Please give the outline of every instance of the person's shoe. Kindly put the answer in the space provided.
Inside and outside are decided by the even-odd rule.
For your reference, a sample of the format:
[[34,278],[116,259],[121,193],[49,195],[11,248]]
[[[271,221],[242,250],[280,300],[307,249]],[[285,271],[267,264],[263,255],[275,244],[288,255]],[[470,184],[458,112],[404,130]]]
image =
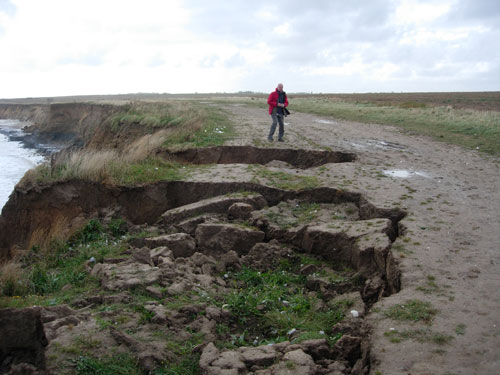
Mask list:
[[273,138],[269,137],[268,136],[268,141],[271,142],[273,142]]
[[284,140],[282,139],[278,139],[278,142],[284,142]]

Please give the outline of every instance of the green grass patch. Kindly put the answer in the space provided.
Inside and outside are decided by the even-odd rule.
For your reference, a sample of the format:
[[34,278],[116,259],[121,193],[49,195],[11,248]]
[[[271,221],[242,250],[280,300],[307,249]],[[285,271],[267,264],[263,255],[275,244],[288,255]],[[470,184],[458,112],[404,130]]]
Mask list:
[[75,374],[79,375],[140,375],[144,373],[137,364],[135,359],[125,354],[116,354],[116,355],[100,358],[89,356],[80,356],[75,362]]
[[[90,276],[86,268],[86,264],[90,259],[94,258],[96,262],[100,262],[109,257],[120,257],[122,253],[127,247],[125,241],[121,236],[122,230],[119,229],[123,220],[112,221],[109,225],[104,226],[96,219],[91,220],[65,243],[55,241],[43,250],[35,246],[19,261],[22,265],[17,276],[17,287],[14,293],[6,293],[5,285],[0,285],[4,297],[0,297],[0,307],[15,307],[19,308],[36,304],[44,306],[56,305],[62,303],[67,303],[74,299],[79,298],[86,292],[98,288],[99,282]],[[65,291],[61,289],[66,286]]]
[[316,188],[320,185],[318,178],[314,176],[304,176],[271,170],[260,166],[251,165],[246,168],[255,175],[256,178],[265,180],[268,185],[285,190],[304,190]]
[[437,283],[435,281],[435,277],[431,275],[427,275],[427,280],[425,284],[417,287],[416,289],[423,292],[423,293],[428,294],[437,293],[441,291],[441,289]]
[[276,207],[268,210],[265,214],[271,222],[277,225],[282,229],[287,229],[292,228],[298,225],[310,223],[319,216],[319,212],[321,208],[320,204],[314,203],[303,202],[291,205],[290,203],[284,202],[280,202]]
[[[233,336],[233,345],[260,345],[265,343],[280,342],[293,338],[294,341],[299,342],[311,338],[326,338],[332,342],[339,338],[332,337],[331,330],[333,326],[344,318],[343,310],[330,307],[316,308],[319,301],[316,297],[308,296],[305,290],[306,277],[297,273],[300,257],[296,262],[282,261],[276,269],[264,272],[260,272],[244,266],[240,271],[228,273],[228,285],[233,288],[233,292],[223,297],[221,302],[236,318],[238,326],[243,328],[243,332]],[[259,337],[257,341],[252,341],[255,336]]]
[[393,343],[398,343],[402,341],[407,339],[411,339],[415,340],[419,342],[426,342],[433,343],[439,345],[444,345],[449,343],[453,338],[453,336],[438,332],[433,331],[429,329],[411,329],[402,331],[394,330],[385,332],[384,335]]
[[465,335],[466,329],[466,325],[462,323],[461,323],[457,325],[455,329],[455,333],[458,335]]
[[431,323],[433,318],[436,314],[437,310],[433,308],[430,302],[426,302],[415,299],[406,301],[407,302],[403,304],[399,304],[392,306],[384,312],[384,315],[389,318],[396,320],[400,320],[413,321],[415,322],[420,321],[429,324]]
[[176,357],[176,360],[169,360],[164,364],[153,372],[156,375],[197,375],[201,373],[199,366],[199,361],[200,355],[193,352],[194,348],[203,342],[203,334],[197,333],[192,335],[189,339],[182,341],[175,337],[167,335],[166,340],[166,349]]
[[224,110],[216,107],[211,107],[205,106],[198,114],[199,117],[194,125],[190,126],[178,127],[176,131],[164,142],[163,146],[170,149],[208,147],[222,145],[225,141],[234,136],[234,127],[227,114]]

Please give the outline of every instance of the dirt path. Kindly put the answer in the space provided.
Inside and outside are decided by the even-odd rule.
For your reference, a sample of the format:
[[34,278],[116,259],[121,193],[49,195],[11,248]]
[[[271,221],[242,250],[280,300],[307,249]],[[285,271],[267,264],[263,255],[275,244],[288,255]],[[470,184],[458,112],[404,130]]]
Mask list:
[[[325,148],[355,152],[359,159],[353,163],[334,164],[304,172],[317,175],[325,185],[363,193],[374,204],[384,207],[401,207],[409,213],[402,223],[406,229],[392,248],[403,272],[401,292],[384,299],[375,306],[369,318],[373,325],[373,354],[376,359],[372,374],[500,374],[500,230],[500,160],[454,146],[437,142],[425,137],[406,134],[395,127],[343,122],[311,115],[296,113],[286,119],[285,144],[269,143],[265,140],[271,121],[265,110],[238,105],[226,106],[238,124],[239,137],[228,144],[302,148]],[[390,306],[404,303],[411,298],[429,302],[438,312],[431,325],[389,319],[382,314]],[[420,332],[427,330],[438,339],[419,342],[415,337],[392,343],[384,333],[392,332],[391,328],[397,331]],[[211,179],[234,179],[247,170],[233,166],[217,166],[223,170],[211,175]],[[439,337],[443,337],[449,343],[440,343]]]

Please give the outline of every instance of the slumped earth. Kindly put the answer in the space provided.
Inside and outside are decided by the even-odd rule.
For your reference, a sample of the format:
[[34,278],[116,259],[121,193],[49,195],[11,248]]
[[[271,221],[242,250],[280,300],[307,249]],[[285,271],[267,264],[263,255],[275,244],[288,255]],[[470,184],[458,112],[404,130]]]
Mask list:
[[[148,187],[107,191],[105,186],[73,185],[65,204],[77,203],[79,194],[92,192],[96,202],[82,204],[67,221],[76,224],[80,214],[97,213],[89,223],[58,250],[52,261],[56,270],[72,266],[75,272],[60,272],[68,278],[39,283],[65,289],[65,297],[54,299],[54,306],[30,308],[16,315],[4,309],[1,318],[12,327],[31,320],[24,337],[16,330],[4,332],[21,345],[4,349],[2,363],[35,372],[33,365],[57,373],[118,373],[197,374],[493,374],[498,372],[498,237],[494,228],[498,222],[498,160],[456,147],[407,134],[390,127],[339,122],[296,113],[288,121],[285,145],[274,146],[282,155],[303,154],[303,150],[340,149],[350,158],[301,164],[288,157],[255,158],[250,166],[241,159],[241,149],[258,153],[269,125],[266,114],[255,108],[225,106],[237,123],[243,124],[227,149],[198,150],[169,156],[199,164],[209,155],[213,164],[192,172],[187,182],[162,183]],[[35,247],[23,260],[28,264],[41,256]],[[40,204],[37,212],[50,216],[52,206]],[[63,183],[44,193],[50,196],[69,186]],[[36,200],[36,192],[26,198]],[[240,159],[228,160],[230,154]]]
[[[167,210],[150,225],[132,226],[119,218],[120,208],[104,210],[102,220],[93,219],[61,250],[59,262],[83,252],[88,260],[80,271],[89,275],[101,287],[86,291],[80,298],[70,298],[68,304],[32,310],[44,324],[45,336],[40,334],[38,351],[31,352],[31,362],[50,372],[61,373],[96,368],[91,358],[102,358],[101,351],[106,347],[108,360],[120,354],[129,359],[137,371],[167,372],[176,367],[192,373],[221,374],[270,374],[283,372],[301,374],[366,374],[370,367],[370,347],[363,317],[378,299],[400,289],[400,272],[391,255],[390,248],[398,232],[398,223],[405,213],[396,209],[378,209],[359,195],[328,188],[313,188],[295,191],[270,189],[256,183],[249,187],[263,192],[246,191],[211,197]],[[344,161],[342,154],[326,151],[276,150],[275,157],[304,168],[325,163],[329,160]],[[241,159],[241,147],[198,151],[213,155],[224,164],[231,164],[231,155]],[[8,365],[26,361],[26,351],[7,349]],[[274,160],[272,149],[248,148],[245,153],[259,155],[265,163]],[[101,241],[113,242],[116,247],[112,258],[103,252]],[[195,185],[190,200],[214,193]],[[25,255],[26,262],[37,256],[32,250]],[[171,202],[182,201],[182,197],[168,196]],[[230,184],[225,190],[235,190]]]

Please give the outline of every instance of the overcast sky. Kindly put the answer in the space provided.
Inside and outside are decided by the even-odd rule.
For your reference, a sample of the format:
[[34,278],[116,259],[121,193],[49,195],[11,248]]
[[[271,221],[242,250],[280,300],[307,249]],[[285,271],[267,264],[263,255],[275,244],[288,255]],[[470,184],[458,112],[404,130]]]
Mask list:
[[226,0],[0,0],[0,98],[93,94],[109,94],[143,92],[172,93],[201,92],[272,91],[278,82],[284,82],[286,92],[297,92],[483,91],[500,90],[500,0],[290,0],[282,1]]

